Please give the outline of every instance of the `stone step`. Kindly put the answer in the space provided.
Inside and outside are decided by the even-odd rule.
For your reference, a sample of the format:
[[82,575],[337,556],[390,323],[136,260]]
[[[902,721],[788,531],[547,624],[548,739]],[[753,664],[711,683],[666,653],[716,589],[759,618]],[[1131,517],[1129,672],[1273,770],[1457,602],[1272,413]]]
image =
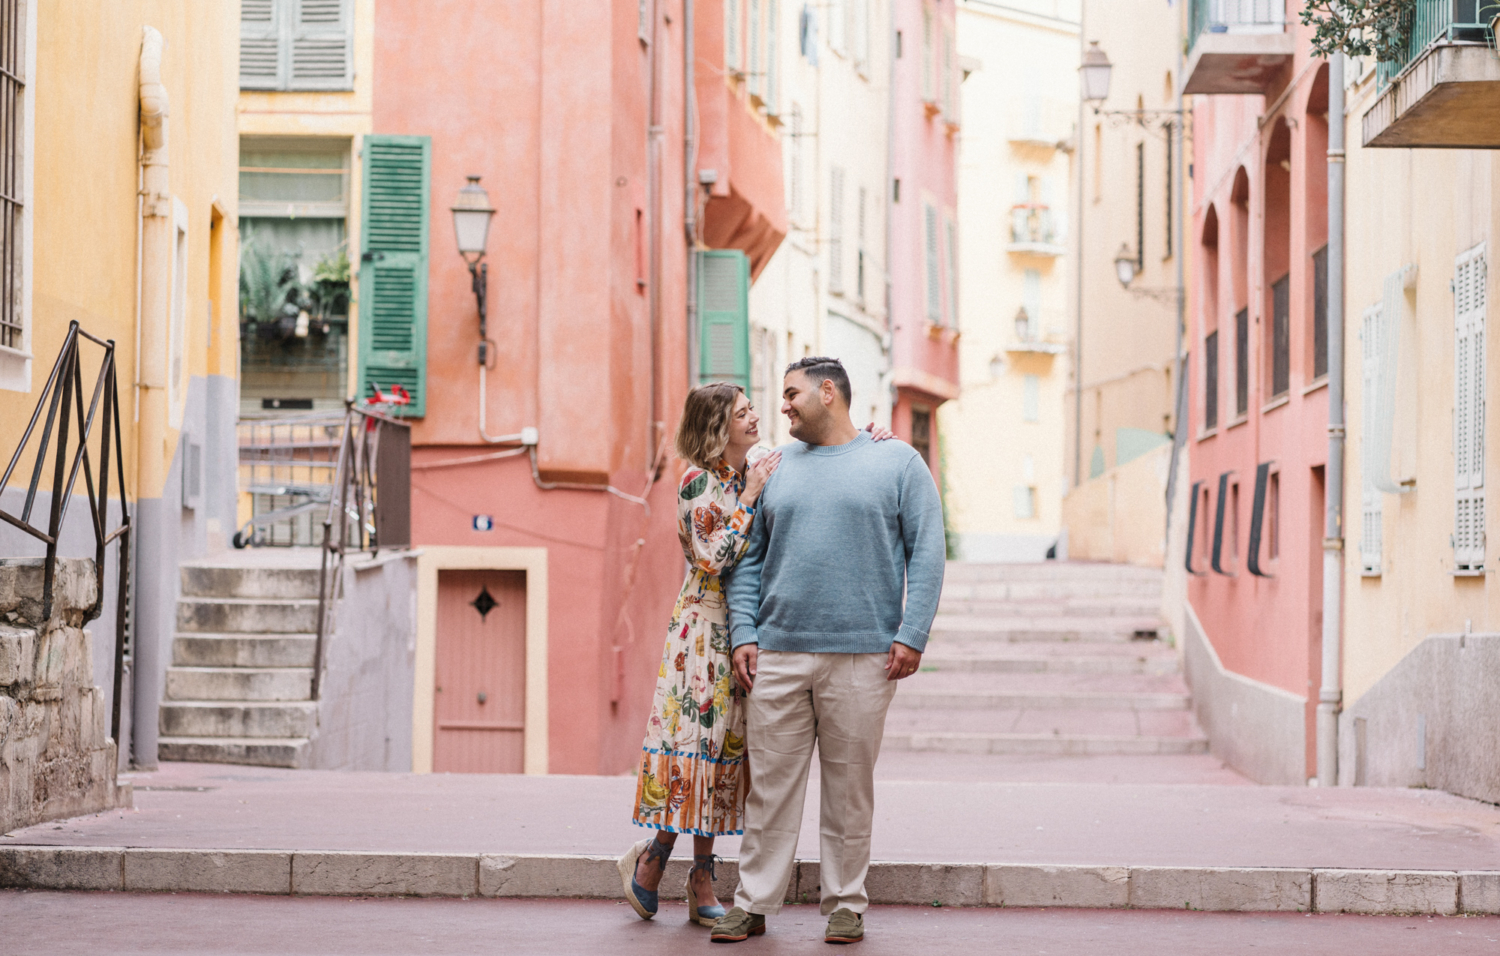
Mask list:
[[934,707],[902,708],[894,706],[887,713],[886,734],[976,734],[985,735],[1040,734],[1054,736],[1119,737],[1145,736],[1150,737],[1198,738],[1204,736],[1191,711],[1182,709],[1161,710],[1037,707],[970,709]]
[[1107,584],[1083,580],[992,582],[986,583],[952,582],[944,578],[944,596],[949,598],[968,599],[979,597],[994,600],[1056,600],[1102,598],[1138,600],[1159,600],[1162,592],[1161,584],[1146,582],[1127,582],[1123,584]]
[[166,699],[178,701],[298,701],[310,699],[312,668],[248,668],[182,667],[173,666],[167,669]]
[[183,565],[180,570],[182,595],[186,597],[265,599],[317,599],[320,569],[300,567],[225,566],[192,563]]
[[268,667],[311,667],[314,661],[315,647],[315,634],[282,634],[264,635],[242,634],[178,634],[173,642],[173,664],[178,666],[263,668]]
[[1037,580],[1152,581],[1161,582],[1163,574],[1160,569],[1121,564],[1063,561],[1052,561],[1028,563],[986,563],[953,561],[946,564],[945,575],[949,580],[964,582],[982,581]]
[[929,633],[935,642],[1045,642],[1113,643],[1130,642],[1148,634],[1151,640],[1166,630],[1159,617],[1134,617],[1092,618],[1070,617],[1034,618],[990,618],[961,615],[939,614],[934,621]]
[[948,674],[924,671],[904,680],[891,706],[904,709],[1108,710],[1112,711],[1185,710],[1191,701],[1187,686],[1181,675],[1144,676],[1099,674]]
[[1079,692],[1058,694],[1017,692],[967,693],[961,694],[952,692],[912,690],[898,694],[891,706],[895,708],[915,709],[1098,710],[1186,710],[1190,705],[1190,695],[1185,693],[1099,693]]
[[185,702],[166,701],[160,705],[159,732],[165,737],[202,738],[306,738],[311,736],[316,726],[316,704],[311,702],[267,703]]
[[310,741],[302,738],[260,738],[174,737],[158,737],[158,756],[161,761],[177,761],[237,764],[298,769],[306,767],[310,756]]
[[930,670],[942,673],[1005,674],[1126,674],[1159,675],[1178,673],[1181,667],[1175,650],[1160,641],[1135,641],[1113,644],[1092,643],[1083,647],[1074,642],[1003,642],[960,641],[931,643],[922,660],[923,672]]
[[271,600],[234,598],[182,598],[177,604],[177,628],[178,632],[203,633],[302,634],[317,631],[318,602],[314,599]]
[[980,616],[996,618],[1081,617],[1100,618],[1160,616],[1160,600],[1155,597],[1147,599],[1107,597],[1100,597],[1036,600],[1009,600],[985,598],[966,598],[954,597],[944,592],[937,611],[941,614]]
[[944,733],[892,733],[887,731],[881,747],[894,751],[917,751],[965,754],[1015,754],[1076,756],[1123,755],[1202,754],[1208,751],[1207,737],[1184,737],[1087,735]]

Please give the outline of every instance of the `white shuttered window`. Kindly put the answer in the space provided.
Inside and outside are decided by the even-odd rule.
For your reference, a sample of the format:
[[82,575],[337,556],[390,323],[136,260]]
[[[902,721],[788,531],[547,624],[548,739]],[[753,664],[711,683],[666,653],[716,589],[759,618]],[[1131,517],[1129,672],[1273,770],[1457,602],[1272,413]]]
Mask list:
[[1485,377],[1486,263],[1484,246],[1480,245],[1464,253],[1457,259],[1454,283],[1455,321],[1455,386],[1454,407],[1455,519],[1453,544],[1456,570],[1477,570],[1483,567],[1485,559],[1484,435],[1485,427]]
[[1365,310],[1362,317],[1361,335],[1362,357],[1361,476],[1361,531],[1360,540],[1361,572],[1368,577],[1381,574],[1382,547],[1382,495],[1376,484],[1377,470],[1375,448],[1380,419],[1381,369],[1384,350],[1383,305],[1374,305]]
[[927,315],[930,322],[937,325],[943,324],[942,289],[940,258],[939,222],[937,209],[930,203],[924,203],[924,244],[926,267],[926,293]]
[[844,256],[842,243],[843,233],[844,185],[845,173],[841,167],[832,167],[830,173],[829,228],[828,239],[829,259],[828,290],[835,294],[842,294],[844,286],[843,262]]
[[240,52],[241,56],[240,88],[264,90],[346,90],[352,88],[352,0],[241,0]]

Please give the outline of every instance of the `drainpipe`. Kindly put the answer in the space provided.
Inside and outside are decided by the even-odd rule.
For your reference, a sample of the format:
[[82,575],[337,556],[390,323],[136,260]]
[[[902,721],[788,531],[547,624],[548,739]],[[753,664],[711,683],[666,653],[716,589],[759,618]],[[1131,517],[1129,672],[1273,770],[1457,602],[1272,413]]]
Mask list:
[[[1080,91],[1074,156],[1077,173],[1077,213],[1075,235],[1078,252],[1075,258],[1075,297],[1076,317],[1074,351],[1075,411],[1074,417],[1075,437],[1073,455],[1074,463],[1073,488],[1081,484],[1082,365],[1083,343],[1083,272],[1085,255],[1084,234],[1085,215],[1084,152],[1086,114],[1081,85],[1083,74],[1079,73]],[[1086,3],[1080,5],[1079,24],[1080,65],[1086,50]]]
[[[168,96],[160,78],[164,41],[157,29],[144,26],[139,66],[139,97],[141,152],[140,236],[138,346],[136,484],[138,499],[161,498],[166,481],[167,399],[168,356],[167,337],[170,303],[169,275],[172,243],[172,211],[168,159]],[[136,694],[133,752],[137,766],[152,768],[156,765],[156,701]],[[154,634],[135,640],[135,677],[160,673],[159,648]],[[159,536],[162,529],[142,528],[137,541],[142,546]],[[147,588],[137,588],[141,598],[151,601]],[[137,521],[151,519],[138,506]]]
[[1328,180],[1328,285],[1327,289],[1328,383],[1328,446],[1325,476],[1325,535],[1323,543],[1323,599],[1321,684],[1316,723],[1317,749],[1317,781],[1320,786],[1336,786],[1338,781],[1338,716],[1341,704],[1341,620],[1345,420],[1344,415],[1344,282],[1345,112],[1344,55],[1335,52],[1329,62],[1328,113],[1329,117]]
[[698,315],[697,292],[697,178],[694,168],[696,164],[695,73],[694,0],[683,0],[684,64],[684,221],[687,251],[686,274],[687,366],[688,384],[689,390],[698,383]]

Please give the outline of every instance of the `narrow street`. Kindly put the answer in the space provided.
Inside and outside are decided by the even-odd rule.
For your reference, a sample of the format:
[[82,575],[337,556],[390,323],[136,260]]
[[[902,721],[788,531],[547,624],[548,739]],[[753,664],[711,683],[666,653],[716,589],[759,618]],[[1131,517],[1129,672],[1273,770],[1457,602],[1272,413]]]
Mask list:
[[[247,896],[108,894],[0,891],[5,956],[71,956],[98,953],[98,940],[109,937],[111,954],[192,954],[196,956],[310,956],[407,954],[565,956],[604,952],[617,956],[726,951],[741,956],[781,956],[829,952],[820,939],[824,920],[813,906],[790,906],[769,922],[768,933],[730,949],[710,945],[705,929],[686,923],[681,904],[666,904],[656,919],[646,924],[634,918],[623,902],[587,901],[298,899]],[[869,917],[861,955],[1000,954],[1019,956],[1157,956],[1192,953],[1238,956],[1277,954],[1359,954],[1365,956],[1500,954],[1500,918],[1367,917],[1344,915],[1186,913],[1163,911],[1015,910],[883,906]]]

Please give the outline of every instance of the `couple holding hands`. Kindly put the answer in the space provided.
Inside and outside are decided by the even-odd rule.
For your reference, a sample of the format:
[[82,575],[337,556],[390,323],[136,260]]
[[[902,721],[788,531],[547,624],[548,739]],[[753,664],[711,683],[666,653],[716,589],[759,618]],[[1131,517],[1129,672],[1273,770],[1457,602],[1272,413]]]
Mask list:
[[[676,438],[677,453],[692,464],[678,487],[679,538],[690,567],[670,621],[643,748],[632,820],[658,833],[632,847],[618,863],[626,898],[644,920],[656,915],[660,882],[679,833],[692,834],[695,856],[687,887],[690,920],[712,928],[713,942],[735,942],[765,932],[767,916],[778,914],[792,871],[814,743],[820,758],[821,912],[829,917],[824,941],[849,944],[863,938],[873,801],[873,771],[896,681],[917,671],[941,590],[946,555],[941,502],[926,463],[914,449],[874,427],[861,432],[850,421],[850,379],[837,359],[810,356],[787,368],[782,399],[795,441],[770,453],[759,447],[758,416],[738,385],[700,385],[689,394]],[[713,892],[715,836],[742,833],[738,888],[727,914]]]

